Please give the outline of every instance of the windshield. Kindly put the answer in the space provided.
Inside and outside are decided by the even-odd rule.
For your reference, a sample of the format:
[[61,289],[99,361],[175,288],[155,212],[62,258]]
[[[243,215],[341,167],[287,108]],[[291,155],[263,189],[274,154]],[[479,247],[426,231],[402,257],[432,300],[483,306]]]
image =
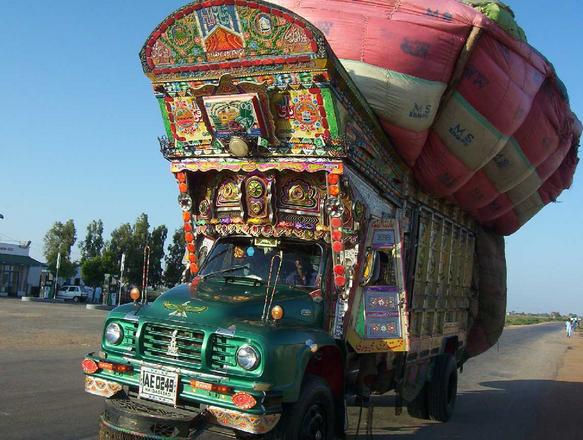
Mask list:
[[[243,278],[256,280],[263,283],[268,282],[272,258],[282,252],[283,258],[277,284],[285,284],[290,286],[311,288],[317,286],[322,252],[321,247],[315,243],[300,242],[270,239],[255,239],[247,237],[229,237],[218,240],[206,259],[205,264],[199,274],[203,279],[219,277],[232,279]],[[271,283],[275,281],[276,272],[279,265],[279,258],[275,258]],[[270,246],[265,246],[266,242]]]

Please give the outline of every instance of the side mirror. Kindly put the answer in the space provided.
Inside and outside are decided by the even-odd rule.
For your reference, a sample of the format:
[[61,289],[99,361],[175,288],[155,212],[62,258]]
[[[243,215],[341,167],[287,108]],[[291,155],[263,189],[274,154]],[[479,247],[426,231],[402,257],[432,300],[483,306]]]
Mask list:
[[366,252],[363,268],[363,272],[361,285],[366,286],[373,282],[378,278],[380,270],[380,260],[378,255],[378,251],[369,248]]

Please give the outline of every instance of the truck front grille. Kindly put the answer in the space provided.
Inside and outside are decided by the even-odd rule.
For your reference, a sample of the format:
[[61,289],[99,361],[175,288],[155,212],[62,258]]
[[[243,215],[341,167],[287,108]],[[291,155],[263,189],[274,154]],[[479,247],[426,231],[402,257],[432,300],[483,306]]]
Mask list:
[[135,356],[137,344],[136,343],[136,335],[138,327],[138,322],[134,321],[116,321],[115,322],[122,327],[123,331],[123,340],[117,344],[110,344],[104,341],[104,345],[107,350],[120,354],[124,356]]
[[189,329],[165,326],[151,323],[146,323],[142,331],[142,354],[144,358],[149,358],[158,362],[166,362],[172,364],[193,368],[200,368],[202,356],[201,354],[204,337],[204,332],[200,330]]
[[123,322],[122,325],[124,332],[124,342],[123,340],[124,347],[127,346],[128,354],[132,356],[135,354],[136,344],[136,334],[138,326],[138,322]]
[[237,364],[236,359],[236,353],[240,346],[244,344],[244,341],[233,337],[216,334],[212,336],[211,347],[212,347],[210,359],[210,368],[215,370],[234,369],[240,369]]

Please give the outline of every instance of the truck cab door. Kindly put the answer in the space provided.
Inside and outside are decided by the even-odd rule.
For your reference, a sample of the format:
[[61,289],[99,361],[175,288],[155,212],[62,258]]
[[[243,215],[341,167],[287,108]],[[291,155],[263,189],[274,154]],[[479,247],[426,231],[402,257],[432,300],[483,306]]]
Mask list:
[[402,243],[398,219],[386,219],[384,220],[374,220],[370,223],[366,240],[360,280],[352,310],[351,324],[348,330],[348,340],[357,353],[367,353],[395,351],[406,351],[405,322],[405,295],[402,260]]

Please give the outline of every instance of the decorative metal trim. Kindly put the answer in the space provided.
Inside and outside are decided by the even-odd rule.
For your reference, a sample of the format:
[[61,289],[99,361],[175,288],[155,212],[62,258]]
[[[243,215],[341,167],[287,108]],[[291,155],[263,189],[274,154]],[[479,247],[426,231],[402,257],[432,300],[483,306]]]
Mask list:
[[221,171],[226,170],[236,172],[246,172],[259,171],[264,172],[272,170],[282,171],[287,170],[297,172],[305,172],[312,173],[324,171],[330,173],[343,174],[344,164],[340,161],[328,161],[315,159],[310,161],[289,159],[279,160],[257,160],[251,161],[247,160],[225,159],[212,159],[192,159],[181,161],[172,161],[170,170],[174,173],[186,170],[198,172]]

